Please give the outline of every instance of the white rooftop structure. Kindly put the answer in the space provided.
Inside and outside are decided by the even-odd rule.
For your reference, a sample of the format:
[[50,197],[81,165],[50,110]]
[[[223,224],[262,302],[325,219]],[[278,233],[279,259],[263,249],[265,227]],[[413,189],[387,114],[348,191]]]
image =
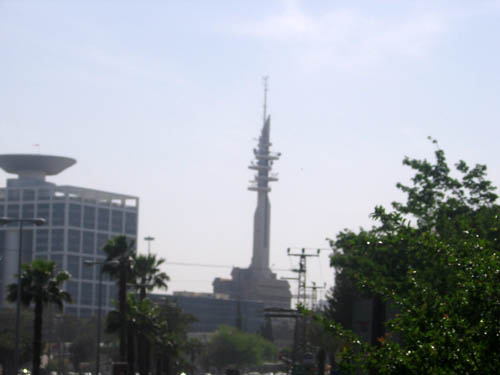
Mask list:
[[45,180],[45,176],[49,175],[50,176],[58,174],[76,163],[76,160],[71,158],[58,156],[31,154],[4,154],[0,156],[0,168],[4,169],[7,173],[16,174],[21,178],[25,177]]

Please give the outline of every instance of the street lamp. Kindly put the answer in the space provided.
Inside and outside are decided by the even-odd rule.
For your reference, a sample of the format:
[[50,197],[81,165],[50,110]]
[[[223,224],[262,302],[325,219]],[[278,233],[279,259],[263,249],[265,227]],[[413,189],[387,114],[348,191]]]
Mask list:
[[15,373],[17,374],[19,366],[19,355],[20,333],[20,312],[21,290],[21,274],[22,252],[22,235],[23,227],[24,223],[37,225],[38,226],[45,224],[46,220],[42,218],[21,218],[21,219],[6,217],[0,217],[0,225],[3,225],[11,223],[19,223],[19,244],[18,251],[17,284],[16,312],[16,321],[15,344],[15,356],[14,360],[15,368]]
[[151,236],[148,236],[143,239],[148,242],[148,255],[150,255],[151,246],[151,242],[155,240],[155,238]]
[[90,266],[99,265],[98,293],[98,302],[97,325],[97,336],[96,359],[96,375],[99,375],[100,367],[100,352],[101,330],[101,320],[102,298],[102,265],[118,265],[119,261],[115,260],[107,261],[99,261],[85,260],[84,263],[86,266]]

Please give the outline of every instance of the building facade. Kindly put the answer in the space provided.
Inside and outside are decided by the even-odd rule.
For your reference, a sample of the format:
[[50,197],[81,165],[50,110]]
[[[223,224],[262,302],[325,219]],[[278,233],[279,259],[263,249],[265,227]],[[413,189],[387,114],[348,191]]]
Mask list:
[[[102,247],[108,239],[123,234],[135,241],[137,236],[139,200],[137,197],[72,186],[58,186],[45,180],[46,176],[56,175],[77,162],[74,159],[44,155],[0,155],[0,167],[9,173],[18,174],[17,178],[8,179],[6,187],[0,189],[0,216],[16,219],[27,218],[45,218],[46,224],[39,226],[25,224],[22,233],[22,262],[26,263],[35,258],[39,258],[56,261],[57,270],[66,270],[72,275],[71,280],[65,283],[65,289],[72,295],[73,303],[65,305],[65,313],[83,317],[94,315],[98,307],[98,290],[99,266],[90,266],[83,264],[86,260],[102,262],[105,258]],[[0,307],[7,305],[5,298],[6,286],[16,280],[19,241],[19,222],[0,226],[0,287]],[[116,284],[103,275],[102,294],[102,311],[108,311],[114,308],[113,301],[117,295]]]
[[240,301],[230,299],[225,295],[219,295],[207,293],[174,292],[173,296],[168,296],[168,300],[178,306],[185,312],[195,317],[196,321],[190,325],[189,332],[214,332],[222,325],[237,327],[246,332],[253,333],[260,333],[265,322],[264,313],[264,303],[255,301],[242,300]]

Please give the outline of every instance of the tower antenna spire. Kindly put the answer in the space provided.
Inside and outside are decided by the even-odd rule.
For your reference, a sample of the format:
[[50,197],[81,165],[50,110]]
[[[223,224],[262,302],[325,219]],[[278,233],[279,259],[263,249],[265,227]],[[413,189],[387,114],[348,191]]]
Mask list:
[[263,122],[265,123],[267,115],[267,101],[268,85],[268,81],[269,77],[267,75],[263,77],[264,93],[263,115]]

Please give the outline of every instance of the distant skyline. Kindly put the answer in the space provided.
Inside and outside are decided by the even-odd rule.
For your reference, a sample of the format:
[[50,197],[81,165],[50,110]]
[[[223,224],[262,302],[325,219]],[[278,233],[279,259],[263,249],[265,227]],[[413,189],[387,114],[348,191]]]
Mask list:
[[[294,276],[285,270],[296,265],[286,254],[287,247],[327,247],[326,237],[333,238],[341,229],[371,226],[369,216],[375,205],[402,199],[394,184],[407,181],[412,174],[400,163],[405,156],[433,159],[434,146],[425,138],[437,138],[451,166],[461,158],[471,164],[487,164],[489,178],[499,186],[500,86],[500,1],[304,1],[172,1],[0,1],[0,153],[39,153],[77,158],[77,164],[49,181],[139,196],[139,252],[147,252],[146,235],[154,236],[150,249],[168,260],[163,270],[170,275],[169,292],[181,290],[211,292],[214,277],[229,277],[231,266],[248,267],[252,252],[252,225],[256,196],[246,188],[254,173],[247,168],[262,125],[263,76],[269,76],[268,112],[271,116],[272,149],[283,154],[274,167],[280,179],[271,189],[271,264],[280,276]],[[311,259],[309,280],[333,285],[333,274],[326,250],[317,262]],[[180,265],[180,263],[226,266],[210,268]],[[10,176],[0,171],[0,185]]]

